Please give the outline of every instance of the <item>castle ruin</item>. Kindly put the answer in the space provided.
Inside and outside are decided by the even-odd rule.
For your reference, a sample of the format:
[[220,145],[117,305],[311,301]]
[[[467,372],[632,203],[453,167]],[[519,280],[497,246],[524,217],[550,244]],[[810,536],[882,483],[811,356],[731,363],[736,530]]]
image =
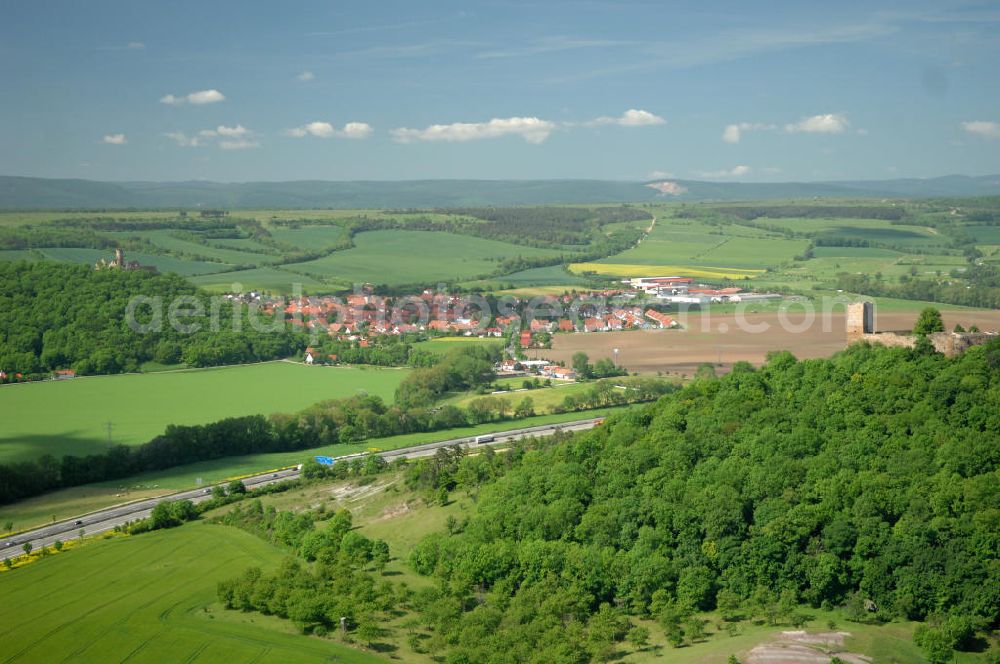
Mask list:
[[143,270],[151,272],[157,272],[156,266],[146,266],[142,265],[137,261],[126,261],[124,250],[119,247],[115,249],[115,258],[110,261],[103,258],[99,259],[95,265],[95,269],[100,270],[122,270],[126,271],[139,270]]
[[[860,302],[847,305],[846,329],[848,345],[861,341],[879,344],[888,347],[898,347],[913,348],[916,344],[918,337],[911,333],[891,331],[881,332],[876,331],[875,316],[875,307],[873,302]],[[950,357],[960,354],[972,346],[984,344],[999,337],[996,332],[946,332],[931,333],[928,338],[936,351]]]

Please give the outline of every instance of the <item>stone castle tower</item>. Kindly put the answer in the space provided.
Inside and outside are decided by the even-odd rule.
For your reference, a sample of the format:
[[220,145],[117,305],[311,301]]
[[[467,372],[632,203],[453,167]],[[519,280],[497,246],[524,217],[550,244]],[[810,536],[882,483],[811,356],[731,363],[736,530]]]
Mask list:
[[871,302],[860,302],[847,305],[846,331],[848,343],[852,343],[861,339],[867,334],[872,334],[875,332],[874,311],[874,304]]

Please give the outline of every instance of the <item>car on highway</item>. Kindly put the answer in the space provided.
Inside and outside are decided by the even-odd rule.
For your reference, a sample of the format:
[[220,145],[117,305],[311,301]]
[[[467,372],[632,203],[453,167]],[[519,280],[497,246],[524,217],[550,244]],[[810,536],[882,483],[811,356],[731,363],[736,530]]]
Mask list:
[[81,520],[76,520],[75,523],[75,525],[83,525],[83,521]]
[[273,473],[272,476],[272,478],[277,478],[278,476],[278,474],[277,473]]

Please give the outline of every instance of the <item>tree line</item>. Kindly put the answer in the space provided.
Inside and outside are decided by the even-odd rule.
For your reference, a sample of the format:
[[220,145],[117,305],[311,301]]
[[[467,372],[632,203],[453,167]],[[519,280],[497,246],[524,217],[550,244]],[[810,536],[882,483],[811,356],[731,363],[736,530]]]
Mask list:
[[903,275],[898,283],[889,282],[876,275],[841,273],[836,276],[836,287],[845,291],[878,297],[889,297],[995,309],[1000,308],[1000,271],[990,265],[972,265],[960,276],[936,279],[915,279]]

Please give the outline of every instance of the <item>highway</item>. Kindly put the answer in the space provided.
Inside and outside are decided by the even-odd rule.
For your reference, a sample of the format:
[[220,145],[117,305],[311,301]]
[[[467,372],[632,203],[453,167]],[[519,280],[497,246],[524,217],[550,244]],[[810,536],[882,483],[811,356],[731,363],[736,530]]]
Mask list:
[[[197,503],[210,499],[213,485],[210,486],[123,504],[64,520],[55,523],[0,539],[0,560],[23,554],[23,544],[30,542],[36,552],[43,546],[50,546],[57,540],[66,541],[80,537],[80,531],[89,536],[112,530],[117,526],[149,516],[156,504],[163,501],[190,500]],[[376,453],[388,461],[403,458],[416,458],[433,455],[440,448],[459,445],[477,448],[487,446],[500,446],[523,437],[552,435],[557,430],[574,432],[590,429],[603,421],[602,417],[522,428],[492,433],[493,440],[476,446],[475,437],[457,438]],[[242,480],[245,486],[252,489],[272,483],[299,478],[300,473],[296,467],[252,476]],[[336,457],[336,461],[348,461],[353,458],[365,456],[369,453],[358,453]]]

